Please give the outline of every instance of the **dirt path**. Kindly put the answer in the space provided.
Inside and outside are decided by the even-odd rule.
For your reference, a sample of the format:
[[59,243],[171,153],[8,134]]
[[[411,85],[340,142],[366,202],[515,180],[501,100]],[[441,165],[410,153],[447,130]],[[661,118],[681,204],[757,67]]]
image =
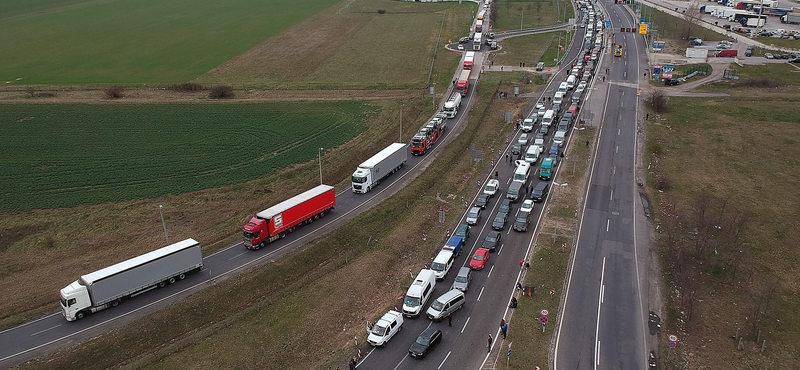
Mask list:
[[186,92],[169,90],[162,88],[125,90],[121,99],[111,99],[107,97],[102,89],[73,89],[69,87],[34,87],[30,90],[24,87],[0,90],[0,104],[29,104],[33,103],[46,104],[78,103],[93,104],[106,104],[110,103],[125,104],[160,103],[246,103],[288,101],[332,101],[403,99],[419,95],[418,91],[411,89],[383,90],[262,90],[258,89],[246,90],[234,90],[235,97],[231,99],[224,99],[220,100],[208,98],[208,91]]
[[713,83],[717,81],[722,80],[724,72],[730,64],[728,61],[721,61],[709,61],[712,67],[712,73],[704,78],[689,82],[673,87],[662,89],[669,96],[679,96],[702,97],[712,97],[729,96],[729,94],[721,93],[703,93],[693,92],[691,91],[700,86]]

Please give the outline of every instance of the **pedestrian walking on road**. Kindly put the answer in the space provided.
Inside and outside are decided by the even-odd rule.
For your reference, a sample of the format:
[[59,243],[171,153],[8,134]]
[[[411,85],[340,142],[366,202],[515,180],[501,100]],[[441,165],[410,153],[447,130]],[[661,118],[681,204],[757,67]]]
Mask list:
[[646,120],[649,120],[649,113],[647,113],[646,116]]
[[495,179],[498,179],[499,181],[499,173],[497,170],[495,173]]
[[510,154],[506,153],[506,160],[509,160],[509,155]]
[[524,260],[521,260],[519,264],[520,266],[521,271],[524,266]]
[[487,353],[491,351],[491,347],[493,339],[491,335],[492,334],[489,334],[488,339]]
[[588,141],[586,141],[586,146],[588,147],[590,142]]
[[452,318],[451,313],[448,313],[448,326],[452,327]]

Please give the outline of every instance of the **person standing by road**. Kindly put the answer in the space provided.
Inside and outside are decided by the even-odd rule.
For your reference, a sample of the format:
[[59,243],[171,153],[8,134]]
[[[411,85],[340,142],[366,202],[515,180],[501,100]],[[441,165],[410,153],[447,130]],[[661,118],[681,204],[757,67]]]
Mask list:
[[491,347],[493,339],[491,335],[492,334],[489,334],[488,339],[487,353],[491,351]]
[[507,323],[501,328],[501,332],[503,336],[503,339],[506,339],[507,332],[508,328],[508,324]]

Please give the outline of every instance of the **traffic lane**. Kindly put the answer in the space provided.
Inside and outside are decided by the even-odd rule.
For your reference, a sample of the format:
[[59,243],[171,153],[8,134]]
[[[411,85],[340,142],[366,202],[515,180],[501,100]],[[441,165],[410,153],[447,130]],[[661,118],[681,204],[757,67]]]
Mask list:
[[602,271],[603,251],[600,247],[604,238],[607,215],[606,211],[593,210],[587,207],[584,213],[582,229],[577,245],[571,275],[568,281],[568,298],[563,310],[563,318],[559,332],[556,350],[556,369],[593,369],[596,344],[597,326],[599,314],[600,283]]
[[604,297],[600,319],[599,334],[600,345],[599,362],[601,368],[642,369],[646,367],[643,354],[646,352],[640,336],[634,334],[642,332],[638,295],[630,293],[638,291],[638,280],[631,265],[636,262],[634,254],[629,250],[633,248],[633,243],[623,243],[609,240],[605,245],[607,252]]

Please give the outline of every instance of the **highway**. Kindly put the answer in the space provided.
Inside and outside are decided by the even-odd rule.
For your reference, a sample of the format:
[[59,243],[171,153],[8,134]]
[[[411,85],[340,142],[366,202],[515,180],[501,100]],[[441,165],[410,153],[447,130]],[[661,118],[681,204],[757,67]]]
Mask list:
[[[135,318],[144,316],[201,289],[278,258],[312,240],[323,236],[396,193],[422,173],[444,147],[464,128],[467,114],[474,102],[471,98],[474,94],[476,72],[472,77],[468,94],[464,99],[456,117],[448,120],[446,131],[433,149],[423,156],[412,156],[409,150],[407,163],[396,173],[391,175],[379,185],[366,194],[355,194],[349,188],[337,194],[337,206],[328,215],[313,223],[300,228],[284,239],[280,239],[257,251],[247,250],[242,243],[238,243],[204,258],[204,268],[198,273],[189,275],[185,280],[126,300],[117,307],[101,311],[76,322],[67,322],[60,312],[0,332],[0,367],[7,368],[46,354],[100,334],[110,329],[122,326]],[[61,309],[57,302],[58,291],[53,291],[53,307]],[[416,123],[409,130],[419,130]]]
[[[521,201],[514,203],[506,228],[502,231],[503,243],[496,253],[491,253],[485,269],[474,272],[464,307],[452,315],[452,326],[445,320],[433,322],[424,316],[406,319],[400,332],[383,348],[369,348],[359,365],[358,369],[493,369],[495,360],[500,356],[504,357],[508,342],[503,341],[500,332],[500,320],[504,319],[510,323],[509,331],[513,331],[514,327],[509,305],[512,296],[521,277],[520,261],[531,253],[533,237],[538,229],[538,223],[546,206],[546,199],[545,204],[536,202],[527,233],[510,230],[514,216],[518,213]],[[490,174],[499,173],[501,188],[481,215],[478,224],[472,227],[470,236],[461,255],[456,261],[443,281],[437,282],[434,292],[425,308],[437,297],[448,291],[460,267],[467,266],[474,251],[481,246],[484,238],[489,231],[498,207],[503,200],[515,167],[505,160],[505,154],[510,152],[510,144],[516,143],[521,132],[515,131],[501,153],[499,162],[490,170]],[[415,359],[408,355],[409,346],[414,342],[417,336],[429,326],[434,326],[442,331],[442,342],[424,359]],[[560,82],[564,81],[570,72],[570,68],[561,68],[558,73],[553,75],[542,96],[552,96]],[[583,42],[573,42],[568,49],[563,65],[570,64],[580,54]],[[541,159],[533,167],[527,183],[531,189],[539,182],[537,165],[541,163]],[[552,126],[549,135],[545,136],[545,157],[556,129]],[[474,70],[479,70],[484,57],[483,53],[476,56]],[[532,101],[524,115],[528,116],[535,103],[541,99],[537,98]],[[540,126],[538,122],[529,136],[534,137]],[[490,352],[488,345],[488,335],[494,337]],[[563,104],[562,112],[566,111],[570,104]],[[569,101],[570,95],[566,95],[565,101]],[[460,221],[465,220],[465,212]]]
[[[645,326],[647,318],[646,301],[646,253],[637,249],[637,221],[643,228],[635,174],[635,164],[637,141],[637,123],[638,85],[647,68],[643,42],[639,34],[614,32],[611,44],[622,44],[624,52],[620,58],[611,54],[612,47],[607,47],[602,68],[609,68],[608,82],[598,86],[606,91],[604,109],[579,229],[576,248],[571,265],[556,342],[554,364],[556,369],[643,369],[647,367]],[[604,0],[608,20],[613,24],[611,30],[618,31],[620,27],[634,27],[631,13],[622,6]]]

